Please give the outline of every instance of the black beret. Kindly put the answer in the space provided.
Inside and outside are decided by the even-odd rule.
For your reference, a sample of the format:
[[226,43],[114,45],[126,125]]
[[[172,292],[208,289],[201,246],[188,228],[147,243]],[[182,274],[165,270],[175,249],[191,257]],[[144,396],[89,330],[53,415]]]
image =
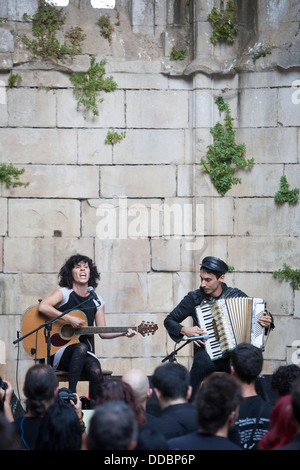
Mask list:
[[212,256],[208,256],[203,259],[200,268],[204,268],[224,274],[228,271],[228,267],[226,263],[220,259]]

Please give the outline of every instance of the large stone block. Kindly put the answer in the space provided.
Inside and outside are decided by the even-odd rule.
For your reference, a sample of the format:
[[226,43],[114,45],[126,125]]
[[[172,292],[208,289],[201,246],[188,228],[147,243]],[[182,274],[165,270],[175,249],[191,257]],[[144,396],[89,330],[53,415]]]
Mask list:
[[236,133],[236,141],[240,144],[245,143],[246,147],[246,159],[254,158],[256,163],[266,163],[270,164],[289,163],[297,163],[297,129],[277,127],[275,128],[242,129],[238,129]]
[[148,278],[148,307],[149,311],[154,312],[170,312],[173,308],[173,281],[171,273],[149,273]]
[[0,128],[0,152],[6,162],[13,162],[14,164],[39,163],[58,164],[77,163],[77,156],[76,131],[72,129],[66,129],[62,130],[54,129],[8,128]]
[[[278,94],[278,121],[281,125],[286,126],[293,126],[298,127],[300,119],[300,93],[298,88],[298,90],[291,86],[292,87],[287,88],[283,88],[279,89]],[[298,84],[300,83],[298,79]]]
[[115,164],[167,164],[178,163],[184,161],[185,153],[185,135],[183,130],[163,130],[159,129],[155,130],[135,130],[131,129],[126,132],[126,137],[121,143],[114,145],[113,154],[113,159]]
[[230,237],[228,240],[228,250],[232,261],[230,264],[240,271],[257,272],[272,272],[282,267],[284,262],[293,267],[298,256],[299,248],[298,243],[298,239],[294,237],[272,237],[267,234],[264,234],[259,237]]
[[274,199],[260,198],[246,198],[244,199],[240,198],[235,200],[235,221],[234,225],[235,229],[235,235],[240,236],[259,236],[263,234],[269,234],[273,237],[290,236],[299,236],[300,218],[300,212],[293,205],[285,204],[280,205],[275,203]]
[[173,239],[168,240],[162,238],[158,239],[151,240],[152,268],[155,271],[180,271],[181,267],[181,240]]
[[[101,280],[97,288],[97,292],[102,296],[105,302],[105,310],[107,313],[138,312],[147,312],[147,281],[145,273],[103,273],[101,276]],[[95,261],[101,273],[101,260],[96,257]]]
[[78,129],[78,163],[82,165],[83,164],[93,165],[106,164],[112,164],[112,156],[113,154],[112,145],[106,144],[105,141],[107,134],[107,130],[99,129]]
[[77,104],[73,90],[59,90],[56,92],[57,100],[57,127],[64,127],[97,128],[108,127],[125,128],[124,112],[124,91],[118,90],[108,93],[103,93],[98,97],[104,99],[104,101],[98,104],[99,116],[94,116],[92,111],[87,111],[82,105],[77,111]]
[[232,190],[228,191],[227,195],[235,197],[273,197],[280,187],[280,179],[284,168],[280,165],[264,164],[256,164],[250,169],[238,169],[234,176],[241,179],[241,183],[232,186]]
[[11,199],[9,202],[9,237],[16,237],[80,237],[80,202],[76,200],[52,199],[23,199],[21,203],[19,199]]
[[135,128],[187,128],[188,124],[188,91],[137,91],[128,91],[126,95],[126,106],[127,126]]
[[176,192],[176,167],[172,165],[149,166],[112,166],[108,167],[104,166],[100,168],[101,187],[100,192],[102,197],[120,197],[124,196],[129,197],[157,197],[174,196]]
[[58,272],[65,260],[74,254],[81,253],[93,258],[93,239],[67,238],[15,238],[6,238],[4,242],[4,268],[5,272],[41,273],[47,272],[49,273]]
[[248,127],[252,128],[263,127],[277,127],[277,90],[273,89],[245,89],[240,91],[239,123],[240,127]]
[[19,88],[15,88],[8,90],[7,96],[8,100],[8,122],[10,127],[56,127],[56,98],[53,93],[48,93],[44,90],[39,90]]
[[148,239],[131,239],[129,238],[124,240],[120,239],[110,240],[103,240],[95,239],[95,257],[100,260],[101,265],[100,266],[101,272],[120,272],[124,273],[129,272],[148,272],[150,269],[150,244]]
[[[97,197],[99,193],[99,185],[98,168],[90,166],[56,165],[26,165],[25,172],[21,177],[21,181],[31,183],[25,188],[23,187],[3,189],[3,194],[12,197],[35,197],[58,198],[90,198]],[[88,181],[88,184],[83,183]]]
[[97,236],[98,240],[107,239],[122,239],[133,238],[131,239],[146,238],[156,236],[161,236],[163,233],[163,205],[161,199],[129,199],[125,198],[113,199],[101,199],[95,199],[82,202],[82,230],[83,236]]

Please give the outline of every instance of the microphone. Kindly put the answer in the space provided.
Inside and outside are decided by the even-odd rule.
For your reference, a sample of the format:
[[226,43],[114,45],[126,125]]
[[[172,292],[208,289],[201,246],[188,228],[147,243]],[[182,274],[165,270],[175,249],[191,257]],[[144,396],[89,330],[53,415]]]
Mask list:
[[186,335],[182,340],[183,341],[191,341],[198,340],[205,341],[209,339],[209,334],[203,334],[203,335],[187,337]]
[[98,296],[97,295],[93,287],[91,286],[90,285],[87,289],[87,290],[90,294],[91,297],[98,302],[99,302]]

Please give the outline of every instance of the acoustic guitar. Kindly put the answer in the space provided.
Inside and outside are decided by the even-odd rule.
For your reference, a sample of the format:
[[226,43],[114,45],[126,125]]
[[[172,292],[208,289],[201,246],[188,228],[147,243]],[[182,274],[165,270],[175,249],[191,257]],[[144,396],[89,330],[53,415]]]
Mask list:
[[[87,319],[85,313],[79,310],[75,310],[67,314],[84,320],[84,326],[75,329],[63,317],[52,324],[50,335],[50,340],[51,346],[50,351],[50,355],[55,354],[58,350],[64,346],[73,344],[79,342],[80,335],[87,335],[103,333],[118,333],[127,332],[128,328],[138,332],[143,336],[150,334],[154,334],[159,327],[152,322],[143,322],[138,326],[116,326],[112,327],[106,326],[87,326]],[[25,350],[28,354],[37,359],[43,359],[47,357],[47,344],[45,328],[41,328],[37,331],[22,339]],[[39,304],[28,308],[25,312],[22,319],[22,336],[26,335],[40,326],[50,319],[39,311]]]

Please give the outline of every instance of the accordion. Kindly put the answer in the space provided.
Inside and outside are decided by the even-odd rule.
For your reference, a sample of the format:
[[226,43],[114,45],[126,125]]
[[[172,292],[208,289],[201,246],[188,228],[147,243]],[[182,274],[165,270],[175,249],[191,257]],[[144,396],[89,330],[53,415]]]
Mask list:
[[240,343],[244,342],[252,344],[260,349],[264,349],[264,343],[265,329],[256,321],[263,316],[265,309],[265,301],[259,298],[241,297],[216,300],[214,303],[205,302],[200,306],[196,306],[196,315],[199,327],[203,329],[208,333],[209,337],[205,344],[206,351],[212,360],[216,360],[226,356]]

